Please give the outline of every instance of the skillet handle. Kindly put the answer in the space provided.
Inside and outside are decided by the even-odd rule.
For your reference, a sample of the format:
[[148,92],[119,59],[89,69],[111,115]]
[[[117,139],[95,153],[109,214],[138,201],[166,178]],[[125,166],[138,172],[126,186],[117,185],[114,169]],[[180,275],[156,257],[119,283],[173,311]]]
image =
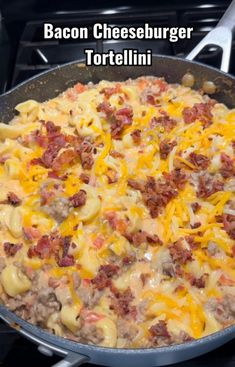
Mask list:
[[84,355],[80,355],[75,353],[68,353],[66,357],[62,360],[52,366],[53,367],[77,367],[85,363],[89,362],[89,358],[88,357]]
[[221,19],[215,28],[207,34],[193,50],[187,55],[186,59],[192,60],[201,52],[203,48],[210,45],[214,45],[219,46],[222,50],[222,57],[220,70],[227,73],[229,71],[230,57],[231,56],[232,40],[233,33],[235,29],[235,0],[233,0]]

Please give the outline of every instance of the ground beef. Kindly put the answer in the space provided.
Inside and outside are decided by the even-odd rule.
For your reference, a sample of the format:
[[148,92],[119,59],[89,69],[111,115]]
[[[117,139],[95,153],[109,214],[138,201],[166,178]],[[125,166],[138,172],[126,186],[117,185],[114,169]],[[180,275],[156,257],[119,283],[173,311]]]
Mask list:
[[195,202],[191,204],[192,209],[194,213],[196,213],[200,210],[201,206],[199,203]]
[[118,337],[121,338],[127,339],[127,343],[133,341],[133,339],[137,336],[138,332],[138,327],[134,323],[129,320],[120,318],[118,318],[117,323],[117,325]]
[[168,139],[163,139],[165,140],[161,141],[159,146],[160,150],[160,155],[161,159],[166,160],[168,156],[171,151],[177,144],[177,142],[175,140],[171,141]]
[[82,283],[80,287],[78,288],[77,293],[82,302],[84,303],[85,307],[92,308],[97,305],[102,295],[102,291],[101,293],[98,289],[91,288],[93,287],[86,286]]
[[191,277],[190,282],[191,285],[196,287],[199,288],[205,288],[206,284],[206,280],[208,279],[208,274],[204,273],[201,277],[197,278],[193,276]]
[[93,323],[85,323],[84,325],[83,323],[81,330],[80,328],[80,332],[81,342],[87,344],[92,344],[96,345],[101,343],[103,340],[104,339],[103,334],[101,329],[97,328],[95,324]]
[[175,265],[173,261],[171,260],[167,260],[169,261],[164,261],[162,264],[162,272],[163,274],[173,278],[173,276],[174,278],[176,274],[175,271]]
[[113,286],[111,290],[113,295],[111,298],[111,302],[110,309],[114,310],[114,311],[118,316],[135,318],[136,316],[136,307],[131,305],[132,300],[133,301],[134,297],[130,289],[131,288],[128,288],[124,291],[119,291],[114,287]]
[[165,321],[161,320],[156,324],[151,326],[149,330],[150,335],[150,339],[153,344],[160,346],[166,345],[170,344],[171,340],[171,338],[167,328],[167,324]]
[[211,313],[212,311],[215,317],[222,325],[226,326],[230,324],[235,321],[235,295],[230,294],[226,294],[223,299],[219,300],[215,298],[211,298],[206,305],[206,309],[207,307]]
[[51,203],[49,204],[51,205],[44,205],[42,206],[42,210],[54,218],[58,223],[62,223],[68,216],[70,212],[71,208],[70,202],[69,199],[62,197],[55,197]]

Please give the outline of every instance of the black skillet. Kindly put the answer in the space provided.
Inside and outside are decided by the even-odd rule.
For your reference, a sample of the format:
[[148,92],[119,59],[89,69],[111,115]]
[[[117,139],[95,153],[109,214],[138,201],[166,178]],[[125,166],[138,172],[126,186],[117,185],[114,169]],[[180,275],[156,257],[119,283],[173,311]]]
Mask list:
[[[183,75],[187,72],[193,73],[196,81],[195,88],[201,88],[204,81],[212,81],[216,84],[217,92],[213,97],[230,107],[235,106],[235,78],[227,74],[230,58],[232,39],[232,33],[235,27],[235,2],[232,3],[215,29],[210,32],[188,56],[187,60],[193,60],[198,53],[207,45],[216,45],[221,47],[223,51],[221,71],[198,63],[168,56],[153,56],[152,67],[84,67],[81,62],[74,62],[53,69],[29,80],[19,85],[7,93],[0,96],[0,120],[7,123],[14,116],[14,107],[19,103],[29,99],[34,99],[41,102],[54,97],[59,93],[78,82],[85,83],[91,81],[95,83],[101,80],[120,81],[145,75],[164,76],[169,83],[180,82]],[[39,346],[39,350],[49,356],[54,353],[63,356],[62,360],[53,367],[67,367],[78,366],[86,362],[109,366],[121,366],[136,367],[161,366],[186,360],[208,352],[222,345],[235,337],[235,325],[206,337],[188,343],[164,347],[145,349],[125,349],[105,348],[77,343],[54,335],[21,319],[4,306],[0,306],[0,318],[15,328],[23,335]]]

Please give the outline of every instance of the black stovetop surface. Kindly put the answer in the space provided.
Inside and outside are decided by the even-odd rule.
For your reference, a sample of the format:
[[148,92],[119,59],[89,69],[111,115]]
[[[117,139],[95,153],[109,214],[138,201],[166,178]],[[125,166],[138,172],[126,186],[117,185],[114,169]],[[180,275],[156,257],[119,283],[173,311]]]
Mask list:
[[[89,47],[101,51],[110,49],[121,50],[127,47],[133,47],[143,50],[151,47],[155,54],[175,55],[183,58],[204,35],[216,25],[230,1],[182,0],[157,0],[153,6],[149,0],[142,1],[136,0],[120,0],[98,1],[87,0],[82,2],[75,0],[71,1],[59,0],[55,1],[41,0],[0,0],[0,14],[2,13],[2,22],[0,17],[0,94],[8,90],[20,82],[38,73],[60,64],[71,61],[84,58],[83,49]],[[92,26],[95,22],[100,21],[115,25],[140,25],[147,21],[154,26],[194,26],[193,39],[171,44],[167,41],[131,41],[95,41],[91,39],[85,41],[43,41],[42,34],[43,21],[49,20],[58,26]],[[0,365],[7,367],[19,366],[30,367],[46,367],[55,364],[60,358],[55,356],[49,357],[42,355],[32,343],[20,336],[16,332],[0,322]],[[179,367],[205,367],[212,366],[235,367],[235,345],[233,341],[212,352],[190,361],[178,364]],[[208,47],[199,58],[200,61],[217,67],[220,60],[220,51],[213,47]],[[230,72],[235,74],[235,41],[233,47]]]

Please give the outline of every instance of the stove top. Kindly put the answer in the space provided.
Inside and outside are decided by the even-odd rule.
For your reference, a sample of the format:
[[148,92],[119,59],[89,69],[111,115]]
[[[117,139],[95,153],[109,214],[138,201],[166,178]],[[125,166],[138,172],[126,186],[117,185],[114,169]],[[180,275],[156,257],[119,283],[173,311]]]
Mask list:
[[[67,2],[58,0],[51,2],[44,0],[1,0],[0,5],[0,55],[5,57],[0,57],[0,94],[3,93],[24,80],[52,67],[74,60],[84,59],[84,48],[93,48],[98,52],[111,50],[120,51],[124,48],[136,48],[141,51],[151,48],[155,54],[173,55],[183,57],[215,26],[228,5],[230,1],[191,1],[175,0],[169,1],[159,0],[153,7],[149,0],[142,2],[138,0],[121,1],[115,0],[96,2],[98,9],[94,10],[94,5],[92,0],[87,0],[82,3],[74,0]],[[170,43],[166,40],[162,41],[95,41],[91,39],[84,41],[75,40],[63,41],[43,40],[43,24],[46,20],[57,26],[84,26],[91,27],[96,22],[105,22],[111,25],[141,25],[147,21],[153,26],[183,26],[194,27],[192,40],[183,40],[176,43]],[[0,366],[9,367],[15,367],[16,361],[18,365],[40,367],[52,366],[61,358],[55,356],[51,357],[44,356],[37,350],[37,346],[20,336],[12,329],[0,322]],[[235,367],[235,359],[234,342],[232,341],[212,352],[190,361],[178,364],[179,367],[199,367],[218,366]],[[204,51],[197,59],[202,62],[217,67],[220,62],[221,53],[219,49],[212,46]],[[234,41],[232,53],[230,72],[235,75],[235,43]]]

